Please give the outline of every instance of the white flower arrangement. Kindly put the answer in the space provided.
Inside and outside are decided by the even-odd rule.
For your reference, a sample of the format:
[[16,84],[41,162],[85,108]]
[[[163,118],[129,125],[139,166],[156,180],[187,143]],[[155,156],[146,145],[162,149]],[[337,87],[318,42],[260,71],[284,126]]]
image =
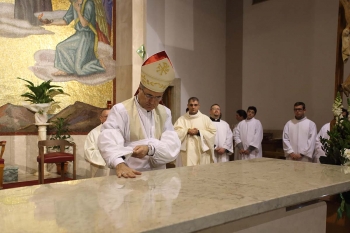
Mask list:
[[343,153],[342,154],[342,155],[346,160],[343,165],[348,165],[349,167],[350,163],[350,149],[345,149]]

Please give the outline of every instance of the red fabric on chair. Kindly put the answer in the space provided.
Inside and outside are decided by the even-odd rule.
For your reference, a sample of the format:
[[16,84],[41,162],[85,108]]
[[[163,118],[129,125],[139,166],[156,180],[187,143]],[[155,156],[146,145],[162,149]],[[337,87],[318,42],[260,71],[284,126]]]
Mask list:
[[1,150],[0,153],[0,189],[4,188],[2,187],[3,183],[3,177],[4,163],[4,159],[2,159],[3,154],[4,154],[6,143],[6,141],[0,141]]
[[[72,161],[74,160],[74,155],[69,153],[61,152],[51,152],[53,153],[48,153],[44,154],[44,163],[59,163],[63,162]],[[37,158],[37,162],[40,162],[41,157],[39,155]]]
[[[44,164],[47,163],[60,163],[62,171],[63,171],[64,163],[70,161],[73,163],[73,178],[75,181],[76,177],[76,147],[75,143],[67,141],[68,140],[43,140],[38,142],[39,156],[37,157],[38,167],[38,174],[39,184],[43,184],[44,182]],[[59,148],[59,150],[54,152],[48,152],[44,153],[45,149],[46,148]],[[73,148],[72,153],[69,153],[65,152],[67,148],[71,148],[69,147]],[[63,182],[64,178],[64,172],[61,172],[61,179]]]

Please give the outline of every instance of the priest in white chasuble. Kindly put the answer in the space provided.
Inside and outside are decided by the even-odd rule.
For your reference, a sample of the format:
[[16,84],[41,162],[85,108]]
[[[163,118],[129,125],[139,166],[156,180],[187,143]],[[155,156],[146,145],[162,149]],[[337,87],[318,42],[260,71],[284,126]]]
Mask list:
[[245,160],[257,158],[262,157],[262,148],[261,144],[263,137],[263,128],[261,122],[255,118],[257,111],[256,107],[250,105],[247,110],[247,118],[241,121],[234,130],[234,138],[237,149],[238,147],[238,151],[237,160]]
[[227,162],[229,161],[229,157],[233,152],[233,135],[229,125],[227,122],[221,119],[221,109],[219,105],[217,104],[213,104],[210,109],[210,118],[215,126],[216,128],[216,133],[214,149],[214,153],[216,161],[217,162]]
[[198,97],[191,97],[188,101],[188,106],[189,111],[182,116],[175,122],[174,127],[176,131],[181,142],[181,149],[180,154],[176,162],[177,166],[190,166],[213,163],[215,161],[214,150],[215,139],[216,129],[209,117],[203,114],[199,110],[200,106]]
[[307,118],[305,115],[306,110],[304,102],[296,102],[294,105],[294,112],[295,118],[287,122],[284,128],[282,138],[283,136],[283,147],[285,156],[287,160],[291,160],[309,162],[313,162],[313,156],[315,145],[317,130],[315,123]]
[[171,115],[171,111],[166,107],[159,103],[165,90],[172,82],[175,77],[175,74],[171,63],[166,53],[163,51],[152,56],[146,60],[141,68],[141,82],[137,94],[133,97],[121,103],[116,104],[111,110],[107,120],[103,125],[101,129],[101,133],[98,140],[98,144],[101,154],[109,167],[115,172],[118,177],[133,178],[137,175],[141,174],[141,171],[160,169],[166,169],[166,163],[174,161],[179,153],[181,144],[172,124]]

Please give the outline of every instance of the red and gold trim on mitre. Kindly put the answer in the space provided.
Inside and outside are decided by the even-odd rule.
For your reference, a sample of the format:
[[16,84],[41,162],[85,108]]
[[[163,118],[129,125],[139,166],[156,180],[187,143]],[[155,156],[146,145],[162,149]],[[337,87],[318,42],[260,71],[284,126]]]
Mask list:
[[152,91],[157,92],[164,92],[166,89],[172,82],[175,77],[175,73],[171,63],[165,51],[163,51],[149,57],[143,64],[141,68],[141,82],[143,86]]

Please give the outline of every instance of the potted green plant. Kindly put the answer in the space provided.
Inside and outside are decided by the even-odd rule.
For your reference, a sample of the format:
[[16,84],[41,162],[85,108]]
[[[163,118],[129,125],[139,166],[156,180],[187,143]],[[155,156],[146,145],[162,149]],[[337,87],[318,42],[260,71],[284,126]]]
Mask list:
[[[322,143],[322,148],[324,151],[326,156],[321,156],[319,159],[320,163],[325,164],[338,165],[342,166],[342,171],[345,173],[350,173],[350,119],[342,116],[343,101],[341,96],[338,91],[335,101],[334,101],[332,110],[335,118],[331,125],[330,129],[327,133],[330,138],[320,138],[320,142]],[[339,207],[337,211],[337,219],[342,218],[344,213],[350,220],[350,191],[340,193],[340,198],[341,202]],[[350,99],[347,97],[348,108],[348,112],[350,109]]]
[[34,85],[31,81],[18,77],[16,78],[24,81],[28,83],[25,86],[30,90],[21,95],[21,97],[26,97],[25,101],[32,103],[24,106],[31,110],[35,112],[35,123],[46,123],[48,118],[47,117],[47,112],[50,107],[54,105],[54,107],[59,108],[58,103],[59,102],[55,102],[54,97],[60,94],[69,95],[64,92],[61,86],[55,85],[51,85],[51,80],[45,81],[38,85]]
[[[53,133],[50,137],[50,140],[64,140],[73,141],[73,139],[70,134],[69,125],[70,125],[67,119],[68,115],[66,118],[60,117],[56,118],[55,120],[51,121],[52,125],[49,127],[52,128]],[[58,174],[61,174],[61,166],[59,162],[58,164],[56,164]],[[64,173],[66,173],[68,169],[68,163],[66,162],[64,166]],[[53,147],[52,150],[56,150],[60,148],[59,147],[57,148]]]

